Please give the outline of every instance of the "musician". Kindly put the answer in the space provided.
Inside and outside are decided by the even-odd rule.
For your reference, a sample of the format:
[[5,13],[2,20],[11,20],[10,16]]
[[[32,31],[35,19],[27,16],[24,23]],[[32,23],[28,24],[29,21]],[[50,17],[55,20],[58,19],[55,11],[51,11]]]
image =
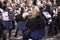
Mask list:
[[13,24],[13,30],[15,27],[15,23],[14,16],[15,16],[13,12],[13,9],[11,7],[7,7],[9,8],[8,11],[8,15],[10,20]]
[[[40,30],[40,28],[43,29],[45,28],[45,21],[43,17],[37,12],[38,13],[33,13],[35,14],[31,16],[33,16],[30,20],[29,18],[26,24],[27,29],[30,29],[30,32],[37,31],[35,30]],[[29,33],[27,38],[32,36],[30,35]],[[43,25],[44,25],[44,26],[43,27]],[[34,38],[33,37],[33,39],[34,39]],[[35,40],[36,40],[36,39],[35,38]]]
[[56,21],[55,25],[56,25],[58,29],[57,30],[59,34],[60,32],[60,7],[59,5],[58,10]]
[[3,40],[6,40],[6,35],[4,33],[5,26],[3,25],[2,14],[3,11],[0,7],[0,38],[3,38]]
[[[39,8],[37,6],[34,6],[32,7],[33,10],[32,10],[32,13],[30,15],[29,12],[25,12],[25,13],[23,13],[22,17],[23,17],[23,19],[27,19],[26,27],[27,27],[27,29],[31,29],[32,31],[39,30],[41,25],[43,30],[44,28],[42,24],[40,25],[40,23],[43,23],[44,24],[45,22],[43,23],[43,21],[45,21],[44,18],[40,15],[40,13],[39,13]],[[29,38],[26,36],[26,38],[24,40],[27,40]],[[29,34],[28,36],[31,35]],[[38,22],[41,21],[41,22]],[[42,19],[40,20],[40,19]]]
[[[14,18],[13,18],[12,9],[9,7],[6,8],[6,11],[3,12],[3,24],[4,24],[6,30],[8,30],[9,31],[9,39],[11,35],[11,31],[13,27],[13,20]],[[11,14],[9,14],[10,12]],[[10,11],[11,11],[11,12]]]

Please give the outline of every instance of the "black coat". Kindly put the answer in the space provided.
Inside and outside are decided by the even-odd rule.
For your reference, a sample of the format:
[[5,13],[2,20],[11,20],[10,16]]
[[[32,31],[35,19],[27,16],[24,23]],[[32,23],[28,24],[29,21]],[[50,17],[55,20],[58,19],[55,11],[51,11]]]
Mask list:
[[46,25],[45,20],[43,17],[39,16],[36,17],[36,18],[28,20],[26,23],[26,27],[32,30],[33,32],[33,30],[44,29],[45,27],[45,23]]
[[16,18],[15,19],[17,23],[21,21],[26,21],[22,18],[22,14],[17,14],[19,15],[15,16]]
[[4,29],[5,29],[5,25],[4,27],[3,22],[0,18],[0,36],[2,34]]
[[21,7],[21,13],[20,11],[21,14],[24,13],[24,9],[25,8]]
[[58,13],[57,16],[55,23],[55,25],[60,27],[60,13]]
[[14,13],[12,12],[8,12],[8,14],[10,21],[14,21]]
[[57,18],[60,22],[60,12],[58,12],[57,17]]

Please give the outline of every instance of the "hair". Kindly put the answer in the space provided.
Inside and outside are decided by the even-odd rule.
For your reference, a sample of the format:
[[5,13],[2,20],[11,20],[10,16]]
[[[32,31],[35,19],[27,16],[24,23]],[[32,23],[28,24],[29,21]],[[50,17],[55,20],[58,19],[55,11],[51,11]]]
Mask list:
[[28,13],[23,13],[22,17],[24,18],[22,19],[30,19],[32,15]]
[[39,12],[33,12],[33,16],[32,14],[31,18],[35,18],[40,15]]
[[6,7],[7,12],[8,11],[13,10],[11,7]]

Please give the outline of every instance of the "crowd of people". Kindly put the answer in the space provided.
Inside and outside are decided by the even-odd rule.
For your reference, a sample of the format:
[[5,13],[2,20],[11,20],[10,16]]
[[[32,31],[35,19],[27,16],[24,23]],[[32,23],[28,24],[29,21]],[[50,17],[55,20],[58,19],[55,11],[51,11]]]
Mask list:
[[[16,37],[19,30],[22,30],[23,36],[23,40],[28,40],[28,38],[32,38],[34,40],[38,40],[44,38],[46,35],[45,36],[46,31],[48,31],[47,34],[48,36],[52,36],[51,37],[59,33],[60,33],[60,2],[59,4],[60,1],[58,0],[31,0],[31,2],[27,0],[22,1],[24,2],[17,3],[12,0],[12,2],[11,2],[8,0],[3,0],[5,1],[0,0],[0,38],[3,37],[4,40],[7,39],[5,37],[7,36],[4,34],[3,33],[4,30],[8,30],[9,32],[9,39],[11,36],[11,30],[16,28],[15,27],[17,27],[17,30],[15,36]],[[17,24],[17,26],[16,26],[15,25],[15,21]],[[47,27],[47,30],[44,29]],[[1,35],[5,35],[5,36],[1,36]]]

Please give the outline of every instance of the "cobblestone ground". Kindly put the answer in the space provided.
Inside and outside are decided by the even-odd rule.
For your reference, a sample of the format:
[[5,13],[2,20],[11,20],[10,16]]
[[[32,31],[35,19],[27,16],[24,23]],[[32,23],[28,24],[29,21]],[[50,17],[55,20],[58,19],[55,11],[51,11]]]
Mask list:
[[[23,40],[23,35],[21,30],[18,32],[17,37],[14,37],[14,36],[16,32],[16,30],[17,26],[15,29],[11,31],[11,37],[9,39],[9,35],[8,30],[4,30],[4,33],[6,33],[6,40]],[[51,37],[46,37],[42,39],[38,39],[41,40],[60,40],[60,34],[55,35],[57,36]],[[0,39],[1,40],[2,40],[2,38]],[[28,39],[31,40],[33,39]],[[15,25],[16,25],[16,24],[15,23]],[[47,29],[47,28],[46,27],[46,29]],[[46,32],[47,32],[47,31],[46,30]],[[46,33],[46,35],[47,35],[47,34]]]
[[[21,32],[20,30],[17,36],[18,37],[14,37],[16,30],[15,29],[11,31],[11,37],[9,38],[8,39],[9,35],[9,34],[7,30],[3,31],[6,33],[6,37],[7,39],[5,40],[23,40],[22,30]],[[55,35],[57,36],[52,37],[48,37],[41,39],[38,40],[60,40],[60,34]],[[31,40],[33,39],[28,39]],[[20,34],[19,35],[19,33],[20,33]],[[2,40],[2,39],[1,38],[1,40]]]
[[[8,30],[3,31],[6,33],[6,37],[7,39],[5,40],[23,40],[22,31],[19,31],[18,35],[17,33],[17,37],[14,37],[16,30],[15,29],[11,31],[11,37],[9,39],[9,35]],[[55,35],[57,36],[52,37],[48,37],[41,39],[38,40],[60,40],[60,34]],[[28,39],[31,40],[33,39]],[[0,40],[2,40],[1,38]],[[19,35],[19,33],[20,33],[20,34]]]

